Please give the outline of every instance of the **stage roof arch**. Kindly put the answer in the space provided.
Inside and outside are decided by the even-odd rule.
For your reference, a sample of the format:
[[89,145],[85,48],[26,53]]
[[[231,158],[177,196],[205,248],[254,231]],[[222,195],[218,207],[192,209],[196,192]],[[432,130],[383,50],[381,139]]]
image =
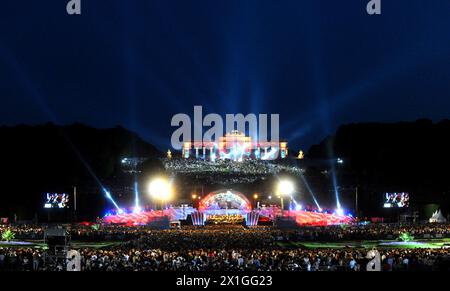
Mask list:
[[224,214],[237,213],[244,214],[250,212],[252,208],[251,203],[247,197],[243,194],[241,192],[229,189],[224,189],[216,191],[210,193],[204,198],[200,201],[199,208],[199,212],[204,212],[208,214]]

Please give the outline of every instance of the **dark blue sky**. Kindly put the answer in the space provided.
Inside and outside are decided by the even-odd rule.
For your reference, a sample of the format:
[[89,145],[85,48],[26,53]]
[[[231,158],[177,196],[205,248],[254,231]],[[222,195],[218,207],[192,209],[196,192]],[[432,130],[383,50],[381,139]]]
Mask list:
[[163,149],[169,146],[171,133],[170,118],[180,112],[192,114],[194,105],[203,105],[205,113],[279,113],[281,118],[281,135],[289,140],[294,149],[316,143],[343,123],[371,121],[407,121],[426,117],[436,121],[450,117],[450,0],[417,1],[383,0],[382,16],[368,16],[365,11],[366,0],[179,0],[107,0],[83,0],[83,16],[68,16],[65,11],[66,0],[48,1],[3,0],[0,7],[0,124],[11,125],[22,123],[36,124],[50,121],[66,124],[77,121],[98,127],[110,127],[120,124],[139,133],[142,137]]

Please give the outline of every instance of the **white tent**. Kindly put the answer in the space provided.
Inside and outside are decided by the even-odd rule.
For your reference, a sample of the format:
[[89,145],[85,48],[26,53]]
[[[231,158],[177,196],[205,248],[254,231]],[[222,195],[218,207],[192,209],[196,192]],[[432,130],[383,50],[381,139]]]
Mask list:
[[430,223],[443,223],[447,222],[447,220],[443,215],[441,211],[442,210],[436,210],[433,214],[431,218],[429,220]]

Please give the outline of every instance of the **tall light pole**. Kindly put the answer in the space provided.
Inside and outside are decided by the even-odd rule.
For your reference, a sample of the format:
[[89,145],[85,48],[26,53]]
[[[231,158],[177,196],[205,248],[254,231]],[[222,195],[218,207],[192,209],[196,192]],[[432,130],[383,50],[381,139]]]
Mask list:
[[259,198],[258,194],[255,193],[253,196],[253,197],[255,201],[255,208],[258,208],[258,198]]
[[76,186],[73,187],[74,203],[74,217],[76,222],[77,219],[77,190]]

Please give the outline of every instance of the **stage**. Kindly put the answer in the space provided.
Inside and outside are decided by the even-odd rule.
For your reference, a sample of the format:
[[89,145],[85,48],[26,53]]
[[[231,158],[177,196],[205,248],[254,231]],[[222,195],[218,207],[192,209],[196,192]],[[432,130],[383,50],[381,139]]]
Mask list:
[[108,224],[141,225],[146,225],[166,220],[167,222],[192,220],[192,225],[203,226],[208,221],[215,223],[244,223],[248,226],[257,226],[259,222],[273,222],[277,219],[281,219],[287,221],[293,221],[298,226],[326,226],[352,223],[355,220],[350,216],[315,211],[293,210],[283,210],[279,207],[275,206],[263,207],[253,209],[250,201],[241,192],[230,190],[219,190],[209,194],[200,201],[198,208],[189,207],[185,206],[181,207],[173,207],[163,210],[146,211],[134,213],[126,213],[104,216],[103,221]]

